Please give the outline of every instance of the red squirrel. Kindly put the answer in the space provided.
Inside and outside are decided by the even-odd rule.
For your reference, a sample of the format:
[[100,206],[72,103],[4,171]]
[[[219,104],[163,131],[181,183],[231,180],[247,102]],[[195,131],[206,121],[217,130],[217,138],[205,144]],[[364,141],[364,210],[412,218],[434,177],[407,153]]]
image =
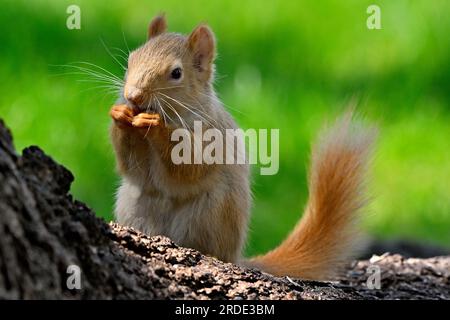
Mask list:
[[366,202],[364,183],[369,157],[375,134],[373,128],[365,128],[348,115],[321,134],[312,152],[312,162],[309,173],[309,199],[303,216],[289,236],[276,248],[266,254],[248,259],[242,257],[249,221],[251,202],[249,164],[174,164],[170,157],[174,144],[170,137],[176,128],[193,128],[193,121],[204,120],[205,124],[220,130],[239,128],[218,98],[213,87],[216,45],[214,33],[206,24],[199,25],[188,36],[168,32],[165,16],[156,16],[148,27],[148,41],[129,55],[124,85],[119,99],[109,112],[112,118],[111,135],[116,157],[118,171],[122,179],[117,195],[115,214],[118,222],[135,228],[149,235],[166,235],[181,246],[190,247],[223,260],[257,268],[274,275],[319,280],[331,279],[354,254],[359,244],[357,221]]

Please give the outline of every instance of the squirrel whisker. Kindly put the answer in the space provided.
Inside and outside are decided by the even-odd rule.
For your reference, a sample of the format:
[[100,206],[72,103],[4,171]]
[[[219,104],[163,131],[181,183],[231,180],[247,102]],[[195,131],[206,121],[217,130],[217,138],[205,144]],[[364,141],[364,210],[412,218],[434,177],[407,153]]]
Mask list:
[[117,54],[119,57],[123,59],[126,64],[128,60],[128,54],[122,49],[118,47],[112,47],[112,49],[113,49],[121,53],[122,54]]
[[182,118],[173,106],[167,101],[162,97],[160,97],[163,102],[164,103],[173,111],[180,121],[180,122],[184,129],[185,129],[191,132],[192,134],[192,131],[183,120]]
[[[77,64],[82,64],[94,67],[104,72],[105,72],[105,74],[110,76],[112,79],[116,79],[118,81],[122,83],[124,83],[125,82],[116,75],[100,66],[92,63],[83,61],[78,61],[80,62],[74,62],[74,64],[79,63]],[[87,70],[94,71],[96,71],[91,69],[85,68]],[[81,67],[77,66],[80,68],[83,68]]]
[[62,67],[73,68],[79,71],[77,72],[70,72],[65,74],[84,75],[90,76],[94,79],[91,79],[99,82],[108,83],[115,86],[115,87],[120,88],[123,86],[123,81],[117,78],[117,79],[110,76],[91,69],[72,65],[62,65]]
[[164,109],[160,101],[157,96],[155,96],[156,100],[163,115],[164,121],[166,123],[168,123],[166,117],[170,119],[169,120],[173,123],[176,123],[173,120]]
[[121,67],[125,72],[127,69],[112,53],[107,46],[103,40],[103,39],[100,38],[100,40],[102,44],[107,52]]
[[130,52],[131,51],[128,45],[128,43],[126,39],[125,34],[122,29],[122,37],[124,41],[124,43],[127,49],[128,53],[128,54],[125,54],[128,56]]
[[184,108],[189,111],[193,114],[199,117],[201,121],[202,120],[206,122],[206,124],[207,124],[213,128],[215,128],[215,126],[210,123],[207,119],[194,111],[178,100],[171,97],[162,93],[159,93],[171,100],[175,102]]

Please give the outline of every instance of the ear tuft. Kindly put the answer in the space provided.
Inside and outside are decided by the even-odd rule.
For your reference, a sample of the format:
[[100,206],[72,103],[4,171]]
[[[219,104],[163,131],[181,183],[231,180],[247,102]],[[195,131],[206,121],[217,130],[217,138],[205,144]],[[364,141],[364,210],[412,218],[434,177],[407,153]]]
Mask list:
[[195,28],[189,36],[188,40],[188,44],[189,48],[192,52],[194,57],[194,66],[200,71],[211,71],[211,65],[215,57],[216,51],[215,52],[216,43],[214,34],[212,30],[207,25],[203,24]]
[[156,16],[151,22],[148,29],[148,39],[152,38],[159,35],[163,33],[167,30],[167,24],[166,19],[164,13],[160,15]]

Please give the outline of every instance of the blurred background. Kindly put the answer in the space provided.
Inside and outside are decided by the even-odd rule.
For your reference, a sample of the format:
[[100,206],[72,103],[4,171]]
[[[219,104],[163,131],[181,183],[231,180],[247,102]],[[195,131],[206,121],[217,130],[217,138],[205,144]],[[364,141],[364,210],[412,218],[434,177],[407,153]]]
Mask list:
[[[2,0],[0,12],[0,116],[12,130],[18,150],[30,145],[38,145],[74,173],[73,195],[93,208],[97,215],[111,221],[114,194],[119,182],[108,134],[109,121],[108,110],[116,98],[93,83],[80,81],[87,77],[71,74],[74,70],[55,66],[82,61],[98,65],[122,78],[123,70],[107,51],[103,43],[119,61],[123,51],[139,46],[145,40],[148,23],[156,13],[166,12],[170,31],[189,33],[200,21],[209,23],[218,37],[217,81],[215,89],[243,128],[280,128],[280,170],[276,176],[262,176],[254,169],[254,205],[247,254],[262,253],[278,244],[298,220],[307,199],[306,171],[309,161],[310,144],[323,124],[342,113],[354,97],[358,100],[358,110],[369,122],[379,124],[380,134],[370,187],[374,200],[363,223],[368,234],[377,239],[409,239],[450,247],[450,18],[450,0],[321,1],[143,1],[22,1]],[[374,3],[381,7],[381,30],[370,30],[366,27],[367,7]],[[77,4],[81,10],[81,30],[67,30],[67,6]]]

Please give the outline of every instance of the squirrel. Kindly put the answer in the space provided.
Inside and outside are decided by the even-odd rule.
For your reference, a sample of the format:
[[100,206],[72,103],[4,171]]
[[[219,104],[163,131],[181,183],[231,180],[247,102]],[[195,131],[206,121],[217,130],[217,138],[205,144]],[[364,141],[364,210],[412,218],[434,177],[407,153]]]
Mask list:
[[352,120],[351,112],[322,133],[312,152],[312,162],[309,173],[309,199],[303,216],[288,237],[276,248],[266,254],[248,259],[242,257],[249,221],[252,198],[250,184],[249,164],[174,164],[170,158],[174,143],[169,136],[177,128],[192,128],[194,121],[202,119],[207,126],[235,129],[239,128],[214,91],[213,84],[215,70],[216,42],[214,33],[208,25],[200,24],[188,36],[168,32],[165,15],[159,15],[152,20],[148,28],[148,41],[129,55],[124,84],[119,98],[109,112],[113,120],[110,132],[121,182],[116,196],[115,215],[118,223],[132,227],[148,235],[165,235],[181,246],[192,248],[225,261],[256,268],[276,276],[290,276],[304,279],[321,280],[332,279],[354,255],[359,246],[357,222],[367,199],[364,195],[365,177],[375,134],[373,128],[367,128]]

